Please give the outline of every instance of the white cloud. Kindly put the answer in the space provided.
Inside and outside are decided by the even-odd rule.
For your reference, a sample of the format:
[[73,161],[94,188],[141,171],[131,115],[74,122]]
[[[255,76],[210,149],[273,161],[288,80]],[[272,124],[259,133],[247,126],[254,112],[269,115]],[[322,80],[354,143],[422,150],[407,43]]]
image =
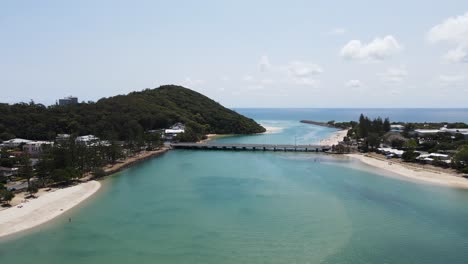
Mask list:
[[298,78],[294,78],[292,79],[294,83],[298,85],[309,86],[315,87],[319,85],[320,82],[317,80],[312,78],[306,77],[302,77]]
[[225,82],[230,80],[230,77],[225,75],[222,75],[220,78],[220,80]]
[[392,35],[388,35],[383,38],[376,38],[367,44],[363,43],[359,40],[352,40],[349,42],[341,49],[340,54],[343,58],[351,60],[376,61],[380,61],[385,59],[399,52],[403,49],[396,39]]
[[320,74],[323,73],[323,70],[319,65],[315,64],[302,62],[298,61],[295,61],[288,64],[287,68],[290,74],[294,77],[298,78],[302,78]]
[[342,35],[346,33],[346,29],[342,28],[335,28],[328,32],[329,35]]
[[270,64],[269,57],[265,55],[261,57],[258,65],[259,69],[261,72],[265,72],[271,69],[272,67],[271,62]]
[[195,87],[196,87],[205,83],[205,81],[200,79],[193,79],[190,77],[186,77],[181,83],[183,84],[181,85],[188,88]]
[[447,52],[443,57],[447,61],[456,63],[457,62],[463,62],[468,63],[468,47],[466,47],[463,45],[459,45],[458,47]]
[[271,79],[263,79],[259,82],[263,85],[270,85],[275,83],[275,81]]
[[305,86],[317,86],[319,83],[319,81],[315,79],[316,76],[322,74],[323,70],[320,66],[316,64],[298,61],[294,61],[285,66],[289,76],[294,84]]
[[451,42],[457,44],[466,41],[468,38],[468,12],[463,15],[455,17],[451,17],[447,19],[443,22],[431,28],[427,36],[430,42],[437,43],[435,42],[446,41]]
[[441,23],[436,25],[430,29],[427,35],[428,40],[432,43],[446,42],[451,44],[455,46],[455,48],[447,52],[443,57],[446,60],[452,62],[468,62],[468,11],[464,15],[453,17],[447,19]]
[[408,73],[406,69],[402,67],[398,67],[400,68],[388,68],[386,72],[378,74],[382,79],[383,81],[393,83],[398,83],[403,81],[408,75]]
[[242,77],[242,80],[246,82],[250,82],[254,80],[254,77],[250,75],[246,75]]
[[465,79],[465,76],[461,75],[441,75],[438,77],[438,81],[442,84],[446,86],[457,86],[461,84],[462,84]]
[[362,82],[359,80],[358,80],[352,79],[354,80],[350,80],[345,83],[345,86],[351,88],[359,88],[363,86]]

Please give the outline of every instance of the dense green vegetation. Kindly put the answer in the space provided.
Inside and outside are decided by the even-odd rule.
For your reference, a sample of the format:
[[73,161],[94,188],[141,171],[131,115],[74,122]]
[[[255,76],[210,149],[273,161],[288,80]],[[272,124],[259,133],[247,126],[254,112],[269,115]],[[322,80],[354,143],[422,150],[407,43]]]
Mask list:
[[468,124],[462,123],[397,123],[404,126],[404,130],[400,133],[396,132],[390,132],[391,124],[388,118],[384,119],[378,118],[371,120],[367,117],[361,114],[358,122],[351,122],[333,123],[337,127],[352,127],[348,132],[348,136],[344,141],[349,143],[353,140],[358,143],[359,150],[363,152],[375,151],[381,145],[394,148],[405,151],[401,157],[404,161],[411,162],[422,162],[416,159],[422,153],[442,153],[449,154],[452,162],[448,163],[435,157],[430,164],[443,167],[451,167],[464,173],[468,173],[468,141],[462,134],[458,133],[452,134],[448,132],[444,133],[440,132],[421,136],[414,132],[415,129],[439,129],[445,126],[448,128],[467,128]]
[[360,147],[362,151],[367,152],[367,151],[376,149],[380,144],[385,133],[390,132],[390,122],[388,118],[383,119],[379,117],[372,120],[362,114],[361,114],[358,122],[335,123],[335,127],[351,127],[348,132],[348,137],[357,140],[361,139],[362,143]]
[[128,141],[133,140],[142,140],[146,130],[166,128],[177,122],[183,122],[186,126],[186,134],[180,136],[187,141],[199,140],[204,134],[212,133],[223,134],[246,134],[263,132],[266,130],[254,121],[222,106],[218,103],[199,93],[180,86],[167,85],[154,89],[148,89],[143,91],[101,99],[95,103],[90,102],[66,106],[46,106],[32,102],[15,104],[0,104],[0,139],[6,140],[14,137],[43,140],[53,140],[57,134],[62,133],[80,135],[93,134],[103,139]]

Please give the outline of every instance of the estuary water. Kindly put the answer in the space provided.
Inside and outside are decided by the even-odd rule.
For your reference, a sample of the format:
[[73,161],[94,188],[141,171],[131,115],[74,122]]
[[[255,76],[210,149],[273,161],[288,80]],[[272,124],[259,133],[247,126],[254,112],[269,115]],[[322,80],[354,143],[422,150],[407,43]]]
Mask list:
[[[404,181],[350,159],[330,157],[323,154],[176,150],[138,165],[104,180],[102,190],[92,199],[49,223],[31,231],[0,240],[0,263],[268,263],[466,263],[468,258],[468,191]],[[314,142],[332,133],[333,129],[300,124],[297,117],[281,118],[282,110],[278,109],[276,115],[247,114],[263,124],[278,128],[270,134],[216,139],[240,142],[263,142],[288,143],[299,138],[305,143]]]

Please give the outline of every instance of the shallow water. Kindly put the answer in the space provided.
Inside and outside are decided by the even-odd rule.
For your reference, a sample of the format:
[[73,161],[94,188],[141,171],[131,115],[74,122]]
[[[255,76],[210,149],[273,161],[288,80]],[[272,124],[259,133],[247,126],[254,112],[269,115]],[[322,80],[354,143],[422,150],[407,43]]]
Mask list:
[[[224,263],[465,263],[468,258],[468,191],[415,183],[384,176],[384,174],[353,160],[308,153],[283,153],[175,150],[106,179],[103,188],[95,197],[53,221],[36,229],[0,241],[0,263]],[[272,142],[293,136],[303,137],[311,133],[323,138],[333,130],[311,126],[301,129],[296,121],[263,119],[271,124],[277,122],[278,126],[288,124]],[[252,137],[235,137],[220,139],[244,142]],[[272,135],[256,136],[256,140],[264,140]]]

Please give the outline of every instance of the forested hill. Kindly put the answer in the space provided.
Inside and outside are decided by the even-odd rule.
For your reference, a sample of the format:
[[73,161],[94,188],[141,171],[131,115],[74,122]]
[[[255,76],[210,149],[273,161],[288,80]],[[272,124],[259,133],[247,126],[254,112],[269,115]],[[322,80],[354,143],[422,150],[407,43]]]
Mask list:
[[83,103],[67,106],[52,106],[46,107],[40,104],[30,103],[10,104],[0,104],[0,138],[4,140],[14,137],[49,140],[55,138],[56,134],[64,133],[80,135],[93,134],[105,139],[126,140],[133,140],[141,138],[145,131],[169,127],[176,122],[181,122],[187,124],[186,135],[192,138],[199,138],[204,134],[212,133],[223,134],[247,134],[264,132],[266,130],[253,120],[224,107],[218,103],[201,94],[180,86],[168,85],[153,89],[149,89],[139,92],[133,92],[127,95],[120,95],[101,99],[95,103]]

